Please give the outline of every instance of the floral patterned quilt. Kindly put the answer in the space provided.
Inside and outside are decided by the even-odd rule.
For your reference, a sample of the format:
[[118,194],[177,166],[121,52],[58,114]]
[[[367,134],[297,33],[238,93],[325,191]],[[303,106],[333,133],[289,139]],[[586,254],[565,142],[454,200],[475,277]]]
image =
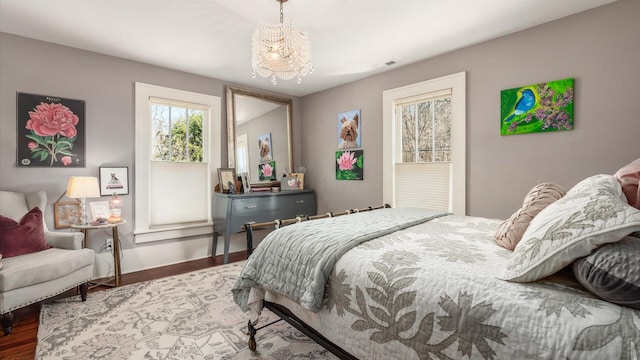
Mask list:
[[513,283],[497,279],[512,252],[495,245],[494,236],[499,220],[449,215],[362,243],[343,255],[336,264],[329,279],[323,305],[319,312],[311,313],[283,295],[267,292],[265,300],[285,305],[302,320],[336,344],[361,359],[640,359],[640,311],[599,300],[568,276],[555,275],[533,283]]

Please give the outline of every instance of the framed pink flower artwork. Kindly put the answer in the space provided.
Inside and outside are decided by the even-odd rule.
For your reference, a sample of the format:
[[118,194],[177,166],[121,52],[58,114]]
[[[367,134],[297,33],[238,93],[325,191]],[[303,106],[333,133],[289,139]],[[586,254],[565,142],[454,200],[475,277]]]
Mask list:
[[335,152],[336,167],[336,180],[363,180],[363,171],[364,167],[363,154],[363,150],[348,150],[346,151],[340,150]]
[[276,164],[275,161],[267,161],[269,162],[261,163],[259,165],[259,181],[268,181],[277,180],[276,172],[275,168]]
[[23,93],[17,92],[17,167],[85,167],[85,101],[42,95]]

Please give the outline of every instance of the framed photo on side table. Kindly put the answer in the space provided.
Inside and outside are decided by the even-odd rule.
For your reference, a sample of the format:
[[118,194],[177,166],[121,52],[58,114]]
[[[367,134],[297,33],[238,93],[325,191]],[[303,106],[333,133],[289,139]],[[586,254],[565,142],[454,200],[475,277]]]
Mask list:
[[80,201],[59,201],[54,204],[54,226],[56,229],[69,228],[73,225],[76,224],[79,217],[80,211]]
[[101,166],[99,170],[100,196],[106,196],[113,195],[113,193],[120,195],[125,195],[129,194],[128,175],[128,166]]
[[228,193],[230,189],[230,185],[234,187],[235,192],[235,184],[236,180],[235,169],[231,168],[218,168],[218,174],[220,190],[223,193]]
[[98,201],[90,203],[91,211],[91,221],[92,225],[96,223],[107,223],[110,214],[109,203],[106,201]]

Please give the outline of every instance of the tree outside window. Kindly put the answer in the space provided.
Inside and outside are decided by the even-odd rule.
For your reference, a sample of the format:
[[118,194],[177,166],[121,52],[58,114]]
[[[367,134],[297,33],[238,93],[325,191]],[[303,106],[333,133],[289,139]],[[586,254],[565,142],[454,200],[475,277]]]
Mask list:
[[446,162],[451,161],[451,123],[452,119],[451,106],[451,96],[446,97],[426,100],[421,100],[408,104],[401,105],[402,127],[402,163],[417,163]]
[[153,103],[152,108],[152,160],[180,162],[202,162],[203,158],[203,135],[202,131],[203,123],[203,111],[198,109],[193,109]]

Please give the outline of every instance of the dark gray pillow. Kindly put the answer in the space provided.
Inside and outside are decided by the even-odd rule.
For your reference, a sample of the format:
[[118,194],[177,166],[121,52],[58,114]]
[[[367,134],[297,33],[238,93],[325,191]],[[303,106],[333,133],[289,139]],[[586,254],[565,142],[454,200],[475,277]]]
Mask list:
[[628,236],[619,241],[601,246],[588,256],[576,260],[572,265],[573,272],[578,281],[586,288],[599,297],[607,301],[640,310],[640,238]]

